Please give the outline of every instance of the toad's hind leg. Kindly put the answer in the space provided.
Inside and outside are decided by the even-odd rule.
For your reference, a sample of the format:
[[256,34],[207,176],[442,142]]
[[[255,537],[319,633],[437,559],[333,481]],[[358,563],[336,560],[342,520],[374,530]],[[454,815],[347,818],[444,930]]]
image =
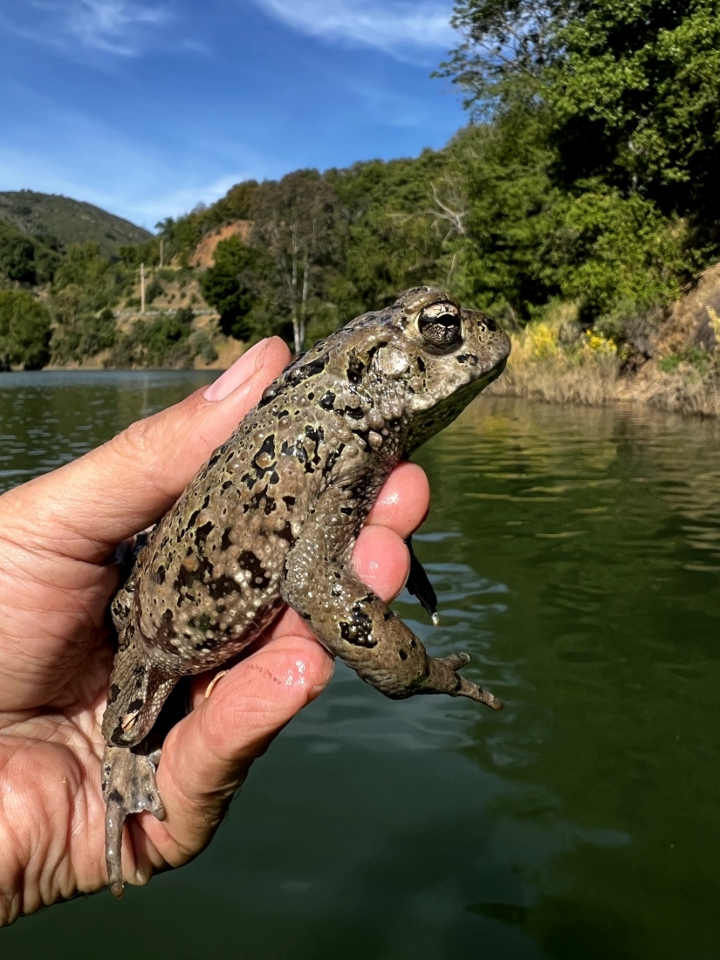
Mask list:
[[155,783],[155,775],[160,756],[160,749],[144,756],[127,747],[107,746],[104,753],[102,771],[102,790],[106,805],[106,860],[109,884],[114,895],[120,900],[123,893],[121,850],[124,821],[128,815],[148,810],[159,820],[165,820],[165,811]]
[[470,660],[469,655],[462,653],[443,658],[434,658],[428,655],[422,643],[385,603],[368,589],[355,575],[349,557],[341,561],[327,558],[334,545],[316,528],[296,542],[286,560],[286,579],[283,588],[284,598],[306,621],[321,642],[357,672],[362,679],[393,699],[402,699],[418,694],[444,694],[467,697],[499,710],[503,704],[492,694],[455,672]]
[[176,686],[181,671],[177,668],[174,673],[166,664],[160,665],[148,655],[143,640],[132,623],[128,623],[122,631],[110,681],[110,688],[102,728],[106,744],[102,767],[102,790],[106,805],[106,858],[109,882],[115,895],[122,896],[122,866],[121,859],[123,824],[128,816],[148,810],[159,819],[164,819],[165,813],[155,782],[155,774],[160,755],[159,747],[170,725],[156,722],[167,699]]

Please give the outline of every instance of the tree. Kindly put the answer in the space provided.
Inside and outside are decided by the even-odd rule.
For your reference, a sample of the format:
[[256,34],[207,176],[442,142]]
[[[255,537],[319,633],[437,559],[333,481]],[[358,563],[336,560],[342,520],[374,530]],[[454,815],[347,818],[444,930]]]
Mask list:
[[717,222],[720,218],[720,195],[716,185],[720,153],[720,0],[596,0],[584,16],[569,21],[558,33],[559,53],[547,76],[547,98],[555,117],[555,139],[560,155],[559,171],[569,184],[590,177],[600,177],[627,196],[636,193],[655,202],[664,213],[690,217],[705,235],[717,240]]
[[258,275],[263,272],[264,258],[261,252],[244,244],[236,235],[220,242],[215,250],[214,263],[200,278],[200,285],[204,299],[219,311],[221,328],[225,334],[246,341],[252,334],[254,328],[249,315],[258,302]]
[[719,245],[720,195],[715,183],[720,153],[720,0],[518,0],[456,0],[453,22],[465,37],[441,71],[463,87],[475,116],[487,119],[505,108],[509,94],[517,98],[521,90],[527,104],[544,103],[549,110],[556,161],[554,174],[558,184],[575,191],[588,179],[601,180],[626,198],[635,193],[655,203],[664,215],[687,217],[698,227],[700,240]]
[[311,299],[322,295],[323,269],[331,265],[339,256],[339,232],[340,210],[337,195],[329,183],[315,170],[299,170],[276,182],[268,181],[260,185],[254,193],[252,204],[253,229],[251,235],[251,245],[267,252],[275,269],[270,286],[262,284],[261,295],[271,309],[280,313],[286,311],[292,322],[295,351],[299,354],[303,349]]
[[0,290],[0,369],[8,370],[12,366],[22,365],[27,370],[41,369],[49,360],[49,344],[51,328],[49,312],[45,306],[34,299],[29,292],[21,290]]
[[468,131],[459,145],[465,177],[468,211],[464,219],[465,233],[457,243],[458,259],[457,291],[463,299],[512,324],[526,321],[559,290],[557,278],[547,257],[547,246],[555,225],[555,208],[561,194],[552,182],[550,168],[554,155],[547,141],[547,115],[541,104],[531,109],[522,106],[498,116],[493,124],[478,126]]
[[21,283],[34,284],[36,280],[35,245],[30,239],[10,226],[0,222],[0,274],[4,274],[7,279]]
[[449,60],[441,65],[438,75],[452,78],[464,91],[466,106],[475,112],[478,119],[488,119],[488,108],[492,109],[493,101],[502,100],[506,81],[513,81],[516,91],[520,82],[533,97],[544,69],[558,54],[557,35],[566,25],[583,16],[593,0],[456,0],[451,23],[463,37],[462,42],[451,51]]

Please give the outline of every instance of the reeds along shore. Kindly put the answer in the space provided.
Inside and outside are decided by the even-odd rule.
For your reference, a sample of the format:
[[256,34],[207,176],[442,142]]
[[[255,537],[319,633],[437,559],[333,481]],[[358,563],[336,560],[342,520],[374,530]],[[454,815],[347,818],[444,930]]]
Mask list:
[[582,332],[571,318],[569,307],[552,320],[534,323],[520,333],[512,333],[513,348],[506,372],[487,390],[497,396],[516,396],[549,403],[569,403],[597,406],[618,401],[644,402],[663,410],[687,415],[720,416],[720,366],[714,352],[691,351],[688,358],[673,357],[645,360],[639,365],[626,348],[620,347],[611,339],[593,330]]

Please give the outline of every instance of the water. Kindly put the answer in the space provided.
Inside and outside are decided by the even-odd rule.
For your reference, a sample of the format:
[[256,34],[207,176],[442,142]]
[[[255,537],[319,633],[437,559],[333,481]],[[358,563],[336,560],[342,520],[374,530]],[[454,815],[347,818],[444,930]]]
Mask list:
[[[416,543],[439,593],[443,621],[434,631],[413,598],[403,594],[395,607],[437,654],[466,648],[474,657],[467,674],[481,680],[507,703],[502,715],[443,697],[391,703],[340,668],[329,690],[286,730],[252,774],[212,847],[192,864],[114,902],[108,893],[50,909],[0,933],[3,960],[42,957],[110,959],[221,956],[302,960],[408,960],[489,956],[510,960],[715,960],[720,954],[718,899],[720,761],[718,616],[720,612],[720,424],[663,416],[638,407],[592,410],[483,399],[416,457],[429,473],[434,496],[432,513]],[[0,375],[0,484],[4,488],[73,458],[139,417],[175,401],[211,377],[197,372]]]

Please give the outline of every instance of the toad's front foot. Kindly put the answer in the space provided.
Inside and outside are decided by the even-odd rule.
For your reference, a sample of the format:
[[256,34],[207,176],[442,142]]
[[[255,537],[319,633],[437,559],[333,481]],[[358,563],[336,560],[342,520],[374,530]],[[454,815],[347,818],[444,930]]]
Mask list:
[[123,825],[127,816],[147,810],[159,820],[165,820],[165,811],[156,786],[155,775],[160,756],[160,749],[148,755],[135,754],[130,748],[106,746],[102,770],[102,790],[106,805],[106,859],[109,884],[114,895],[120,900],[123,893],[122,866],[121,858]]

